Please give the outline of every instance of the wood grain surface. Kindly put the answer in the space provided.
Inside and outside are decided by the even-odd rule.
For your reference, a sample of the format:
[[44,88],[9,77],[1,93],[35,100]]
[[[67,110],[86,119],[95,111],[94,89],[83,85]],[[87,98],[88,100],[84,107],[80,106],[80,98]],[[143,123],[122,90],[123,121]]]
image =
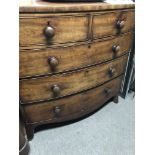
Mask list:
[[[85,41],[109,36],[116,35],[119,33],[124,33],[132,30],[134,26],[134,11],[132,10],[129,11],[127,10],[123,11],[114,11],[98,13],[78,13],[80,14],[75,13],[66,15],[67,14],[44,14],[28,15],[24,17],[20,17],[20,46],[22,47],[26,47],[34,45],[47,46],[51,45],[51,46],[64,43],[68,43]],[[47,39],[46,35],[44,34],[44,30],[45,30],[48,25],[54,29],[54,34],[55,34],[51,39]],[[116,27],[117,20],[118,21],[124,21],[125,25],[121,30]]]
[[[43,17],[36,16],[33,16],[33,18],[20,18],[20,46],[26,46],[36,44],[43,44],[45,45],[57,43],[65,43],[70,42],[83,41],[87,40],[88,28],[88,19],[86,15],[82,15],[82,14],[78,16],[74,15],[65,16],[65,13],[63,16],[59,15],[57,16],[46,14],[45,13]],[[44,32],[45,28],[49,25],[54,28],[54,30],[55,34],[53,38],[49,40],[45,35]]]
[[122,9],[128,9],[135,8],[135,4],[134,3],[128,4],[130,3],[118,4],[112,4],[100,2],[94,3],[89,2],[81,3],[80,2],[70,3],[50,2],[39,0],[20,0],[19,7],[20,7],[19,9],[20,13],[33,13],[37,12],[38,13],[48,12],[52,13],[61,12],[70,12],[93,11],[99,11]]
[[[53,74],[66,71],[84,67],[106,61],[117,57],[120,56],[125,53],[128,52],[131,46],[132,34],[128,33],[105,41],[101,41],[95,42],[91,44],[87,44],[76,46],[69,47],[51,48],[47,48],[35,50],[20,51],[19,55],[20,57],[19,62],[20,60],[20,78],[28,77],[33,76],[49,74]],[[58,60],[58,64],[55,68],[54,71],[48,61],[50,57],[54,57]],[[119,51],[115,53],[112,49],[113,45],[117,45],[121,46]]]
[[[76,119],[86,115],[96,110],[107,102],[107,101],[112,99],[116,103],[118,103],[118,96],[127,63],[131,43],[132,33],[134,30],[134,10],[135,4],[120,4],[96,3],[51,3],[40,0],[20,0],[19,9],[20,45],[19,49],[20,63],[20,81],[19,79],[20,86],[19,91],[22,115],[23,119],[26,124],[26,128],[28,139],[33,137],[34,130],[38,125],[50,123],[56,123]],[[53,58],[54,63],[49,64],[49,58]],[[52,38],[47,37],[51,33],[54,33]],[[117,52],[112,49],[118,45]],[[50,67],[54,64],[55,68]],[[119,24],[121,23],[121,29]]]
[[[49,102],[45,102],[42,104],[36,104],[30,105],[32,104],[23,105],[25,114],[26,116],[26,123],[38,123],[44,121],[49,121],[49,119],[52,123],[64,121],[74,119],[72,118],[77,118],[90,112],[96,109],[102,105],[109,99],[117,94],[119,91],[122,77],[119,77],[110,82],[106,83],[106,84],[87,91],[82,93],[61,99],[54,101]],[[60,107],[60,112],[56,113],[55,109]],[[106,92],[107,88],[108,90],[109,88],[110,92],[108,95]]]
[[[130,10],[132,11],[123,11],[119,12],[117,11],[109,13],[108,12],[98,13],[93,17],[93,38],[101,38],[106,36],[117,35],[118,33],[122,33],[130,31],[134,28],[134,10]],[[124,27],[120,30],[118,29],[116,25],[117,21],[124,21]]]
[[[40,78],[36,78],[23,80],[20,81],[20,96],[22,103],[28,103],[35,102],[43,100],[49,100],[47,99],[57,98],[71,94],[73,94],[87,89],[103,83],[116,77],[123,73],[126,66],[126,63],[128,58],[128,54],[124,56],[113,61],[108,62],[103,64],[97,65],[93,67],[88,68],[79,70],[75,72],[71,72],[65,73],[58,75],[48,76]],[[55,97],[54,93],[52,89],[54,85],[58,85],[60,89],[60,93],[59,95]],[[116,70],[113,76],[109,75],[110,68],[114,68]]]

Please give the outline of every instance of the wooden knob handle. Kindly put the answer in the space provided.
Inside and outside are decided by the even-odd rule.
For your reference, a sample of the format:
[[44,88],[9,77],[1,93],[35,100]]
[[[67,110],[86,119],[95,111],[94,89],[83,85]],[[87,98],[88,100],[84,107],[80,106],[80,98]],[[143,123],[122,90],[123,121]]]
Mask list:
[[49,57],[48,60],[50,65],[52,69],[55,69],[58,64],[59,63],[57,58],[53,57]]
[[55,97],[59,96],[60,92],[61,91],[59,86],[57,85],[53,85],[52,88],[53,93]]
[[116,25],[118,29],[120,29],[124,27],[125,23],[124,21],[117,21]]
[[55,34],[54,28],[51,26],[49,25],[45,28],[44,33],[47,38],[48,39],[52,38]]
[[61,107],[57,106],[55,107],[54,108],[54,112],[56,115],[60,114],[61,110],[62,111]]
[[112,51],[115,53],[120,51],[120,46],[119,45],[115,45],[112,47]]
[[110,77],[114,76],[115,72],[116,74],[116,69],[112,67],[109,69],[109,73]]
[[109,88],[105,88],[104,90],[107,95],[111,93],[113,91]]

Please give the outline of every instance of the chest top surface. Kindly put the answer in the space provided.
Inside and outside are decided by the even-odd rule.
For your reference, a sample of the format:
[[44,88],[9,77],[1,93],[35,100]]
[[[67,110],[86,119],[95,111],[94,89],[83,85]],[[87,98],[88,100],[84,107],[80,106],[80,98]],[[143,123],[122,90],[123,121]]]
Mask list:
[[39,13],[44,12],[48,13],[48,12],[52,13],[61,12],[72,12],[77,11],[75,12],[86,11],[102,11],[106,10],[121,9],[132,9],[135,7],[134,3],[113,4],[102,2],[94,2],[96,3],[91,2],[87,2],[83,3],[81,2],[71,3],[49,2],[42,0],[20,0],[19,7],[20,7],[19,10],[20,13],[29,13],[34,12]]

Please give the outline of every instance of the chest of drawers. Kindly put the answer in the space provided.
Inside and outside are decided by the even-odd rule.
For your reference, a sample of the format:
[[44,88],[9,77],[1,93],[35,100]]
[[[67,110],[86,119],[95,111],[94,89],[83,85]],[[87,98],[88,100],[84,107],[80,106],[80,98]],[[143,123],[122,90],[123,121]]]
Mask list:
[[19,54],[20,58],[20,67],[19,71],[20,81],[20,105],[24,121],[25,121],[28,138],[32,139],[34,130],[38,126],[43,124],[63,122],[79,118],[88,114],[98,109],[108,101],[111,100],[118,103],[118,96],[122,81],[125,71],[128,58],[130,51],[132,38],[134,27],[134,4],[117,4],[113,5],[105,3],[76,3],[72,4],[68,3],[52,3],[37,1],[22,1],[20,7],[20,50]]

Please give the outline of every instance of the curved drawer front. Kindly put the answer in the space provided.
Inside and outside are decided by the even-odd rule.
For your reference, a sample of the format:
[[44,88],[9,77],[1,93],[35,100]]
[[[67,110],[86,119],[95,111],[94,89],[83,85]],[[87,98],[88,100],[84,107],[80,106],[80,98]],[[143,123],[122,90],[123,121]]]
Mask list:
[[39,15],[36,14],[31,17],[21,17],[20,20],[20,45],[23,46],[27,46],[36,44],[40,44],[44,45],[48,44],[63,43],[79,41],[83,41],[87,39],[87,33],[88,19],[86,15],[76,16],[72,15],[68,16],[64,16],[60,15],[56,16],[52,15],[52,16],[47,14]]
[[37,123],[46,121],[59,122],[63,121],[70,120],[77,118],[93,111],[98,108],[102,105],[112,97],[116,95],[119,91],[122,77],[119,77],[103,85],[87,91],[86,92],[75,95],[54,101],[49,102],[45,102],[41,104],[36,104],[30,105],[32,104],[23,105],[27,123]]
[[82,91],[96,86],[97,85],[102,84],[107,81],[112,79],[124,73],[125,66],[127,61],[128,55],[119,58],[113,61],[98,65],[84,69],[79,70],[75,72],[70,72],[57,75],[53,76],[48,76],[40,78],[36,78],[23,80],[20,81],[20,96],[23,103],[37,102],[38,101],[52,99],[57,98]]
[[[51,74],[75,69],[85,67],[89,65],[95,64],[109,60],[114,59],[112,58],[117,57],[125,53],[130,49],[132,33],[127,33],[127,34],[119,36],[120,37],[110,39],[103,41],[95,42],[89,45],[88,44],[76,46],[68,47],[62,47],[54,49],[50,48],[43,49],[37,50],[20,51],[20,78],[30,76],[43,75],[51,73]],[[52,60],[52,57],[56,59],[57,63],[58,64],[54,65],[54,60]],[[119,47],[119,49],[115,50],[114,47]]]
[[93,22],[93,38],[102,38],[108,36],[115,35],[126,32],[131,31],[134,27],[134,11],[117,11],[109,13],[107,12],[94,15]]

